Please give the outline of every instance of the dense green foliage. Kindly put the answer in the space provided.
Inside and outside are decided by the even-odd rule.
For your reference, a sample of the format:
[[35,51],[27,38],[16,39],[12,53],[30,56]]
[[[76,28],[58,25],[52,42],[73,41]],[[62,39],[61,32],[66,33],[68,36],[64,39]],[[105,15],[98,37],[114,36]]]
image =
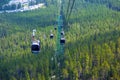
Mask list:
[[114,10],[120,11],[120,4],[119,0],[113,0],[115,1],[111,0],[84,0],[88,2],[102,4],[100,3],[106,4],[106,6]]
[[[52,80],[119,80],[120,78],[120,22],[119,24],[120,18],[120,12],[115,10],[113,10],[106,6],[107,5],[102,3],[102,4],[83,2],[76,0],[77,1],[74,8],[70,18],[69,23],[67,27],[65,27],[65,38],[66,36],[65,53],[61,55],[60,54],[59,60],[60,59],[61,64],[58,69],[57,66],[58,66],[55,62],[53,58],[55,53],[56,43],[56,32],[53,27],[56,21],[57,17],[55,12],[57,12],[57,6],[56,8],[53,2],[51,6],[50,6],[43,9],[19,13],[9,13],[0,14],[0,80],[47,80],[51,79],[52,76],[56,75],[55,79]],[[31,32],[35,27],[37,30],[37,38],[40,39],[41,43],[41,51],[38,55],[32,54],[30,50],[31,40]],[[53,40],[49,39],[50,31],[52,29],[55,36]],[[66,12],[67,4],[64,8],[65,14]],[[44,35],[45,34],[47,38],[45,40]],[[65,4],[68,1],[66,0]],[[114,2],[114,4],[116,3],[118,2]],[[51,3],[50,1],[49,4]]]

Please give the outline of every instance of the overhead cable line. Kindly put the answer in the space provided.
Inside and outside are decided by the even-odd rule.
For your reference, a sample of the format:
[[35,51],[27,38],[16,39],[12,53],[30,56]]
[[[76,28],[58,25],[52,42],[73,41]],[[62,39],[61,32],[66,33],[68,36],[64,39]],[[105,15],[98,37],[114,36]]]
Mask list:
[[71,14],[75,3],[75,0],[73,0],[72,5],[70,8],[70,11],[68,15],[67,20],[69,20]]

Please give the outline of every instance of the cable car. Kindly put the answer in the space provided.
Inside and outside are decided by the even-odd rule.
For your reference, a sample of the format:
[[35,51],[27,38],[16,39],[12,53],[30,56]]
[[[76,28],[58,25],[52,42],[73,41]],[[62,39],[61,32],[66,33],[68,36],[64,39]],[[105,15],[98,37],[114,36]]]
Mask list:
[[64,31],[61,31],[61,35],[64,35]]
[[57,27],[54,27],[54,30],[57,30]]
[[50,34],[51,32],[50,37],[50,39],[53,39],[54,36],[51,29]]
[[60,39],[60,43],[61,45],[65,44],[65,38],[64,37]]
[[38,54],[40,51],[40,41],[38,39],[37,41],[33,41],[31,47],[31,52],[35,54]]
[[53,39],[54,36],[51,32],[50,37],[50,39]]
[[64,32],[63,27],[61,31],[61,36],[64,36],[65,33]]
[[40,41],[35,39],[35,35],[36,29],[34,29],[32,34],[32,38],[31,51],[32,53],[37,54],[40,52]]

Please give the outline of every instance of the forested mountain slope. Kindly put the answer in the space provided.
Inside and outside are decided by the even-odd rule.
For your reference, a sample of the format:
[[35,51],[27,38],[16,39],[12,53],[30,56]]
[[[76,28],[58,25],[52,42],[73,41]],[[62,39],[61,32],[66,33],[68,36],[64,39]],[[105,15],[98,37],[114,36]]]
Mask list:
[[[54,28],[56,21],[57,17],[57,13],[56,13],[58,9],[56,6],[58,6],[53,2],[49,2],[49,7],[42,9],[20,13],[13,13],[7,14],[9,13],[0,14],[0,80],[47,80],[51,79],[55,74],[56,77],[52,80],[119,80],[120,78],[120,11],[109,8],[106,4],[100,2],[100,4],[91,2],[87,0],[84,2],[77,0],[76,1],[73,11],[69,20],[68,19],[69,23],[65,29],[65,36],[66,40],[65,49],[65,53],[61,55],[65,58],[61,61],[62,65],[58,70],[55,63],[54,59],[51,59],[54,57],[56,45],[56,36],[57,31]],[[37,38],[40,39],[41,45],[41,51],[40,53],[36,55],[31,53],[30,49],[31,43],[31,31],[35,28],[37,31]],[[49,39],[50,31],[52,29],[55,36],[54,39]],[[64,9],[65,15],[66,13],[67,5],[65,5],[68,0],[66,0]],[[115,0],[114,5],[118,5],[117,0]],[[45,40],[44,35],[46,35],[46,39]]]

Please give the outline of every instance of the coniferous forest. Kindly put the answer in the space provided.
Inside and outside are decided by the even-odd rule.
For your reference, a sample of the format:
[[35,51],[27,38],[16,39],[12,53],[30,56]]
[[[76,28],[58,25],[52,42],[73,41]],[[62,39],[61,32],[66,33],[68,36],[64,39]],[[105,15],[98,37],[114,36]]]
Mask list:
[[[0,13],[0,80],[120,80],[120,0],[75,0],[75,3],[71,13],[70,17],[63,21],[67,24],[63,25],[64,29],[66,42],[64,46],[64,53],[60,53],[59,60],[60,64],[56,62],[55,53],[56,46],[57,30],[54,30],[54,27],[57,27],[58,14],[59,10],[58,4],[57,0],[43,0],[47,2],[47,7],[29,11],[20,12],[12,13]],[[40,40],[41,50],[39,54],[33,54],[31,51],[31,37],[33,28],[37,30],[36,34],[36,38]],[[69,0],[64,0],[63,5],[63,10],[66,19],[68,9]],[[52,39],[50,39],[50,33],[51,29],[55,37]],[[5,2],[1,3],[0,1],[0,6]],[[9,0],[4,0],[7,1]]]

